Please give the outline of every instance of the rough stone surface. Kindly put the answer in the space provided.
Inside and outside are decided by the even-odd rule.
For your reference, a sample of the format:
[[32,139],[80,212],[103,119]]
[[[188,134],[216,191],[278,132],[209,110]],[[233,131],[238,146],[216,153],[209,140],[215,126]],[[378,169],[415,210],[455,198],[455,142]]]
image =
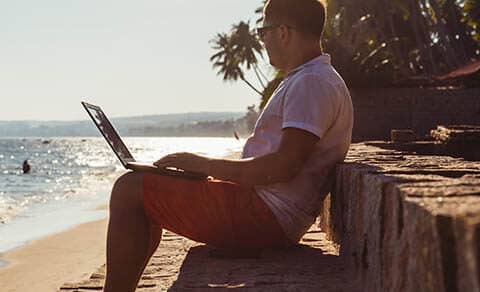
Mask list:
[[386,149],[402,151],[421,155],[432,156],[447,156],[461,158],[472,161],[480,161],[480,135],[480,126],[464,125],[459,125],[455,126],[437,126],[437,129],[430,131],[430,137],[425,137],[427,140],[415,136],[412,130],[391,130],[391,141],[369,141],[364,144],[377,147]]
[[[241,289],[241,291],[341,291],[351,292],[360,291],[354,281],[354,277],[346,267],[344,262],[333,245],[317,227],[313,226],[302,240],[301,245],[288,250],[271,250],[241,258],[221,258],[213,256],[214,250],[208,247],[186,239],[169,232],[165,232],[161,245],[151,260],[144,273],[136,291],[221,291],[233,289]],[[90,278],[78,283],[63,285],[59,291],[89,291],[102,290],[104,281],[105,268],[101,267],[98,271],[92,274]]]
[[337,178],[335,190],[325,202],[321,217],[321,227],[340,247],[340,252],[346,260],[349,267],[356,272],[364,291],[480,291],[480,163],[467,161],[444,156],[419,156],[399,151],[382,149],[364,144],[354,144],[345,162],[337,167]]

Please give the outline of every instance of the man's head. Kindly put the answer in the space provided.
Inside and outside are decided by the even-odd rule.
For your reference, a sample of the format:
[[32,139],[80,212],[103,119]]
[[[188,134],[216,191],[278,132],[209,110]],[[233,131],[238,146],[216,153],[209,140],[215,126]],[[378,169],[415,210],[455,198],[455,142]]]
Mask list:
[[281,58],[289,57],[294,52],[310,46],[315,46],[320,47],[320,40],[322,36],[325,23],[326,13],[325,6],[318,0],[269,0],[264,7],[264,19],[263,28],[259,28],[259,36],[264,42],[272,65],[284,70]]

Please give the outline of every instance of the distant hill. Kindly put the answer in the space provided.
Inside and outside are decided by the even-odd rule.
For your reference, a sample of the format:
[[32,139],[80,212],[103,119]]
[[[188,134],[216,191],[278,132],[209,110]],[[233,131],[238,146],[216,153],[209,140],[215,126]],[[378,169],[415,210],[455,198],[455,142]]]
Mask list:
[[[233,128],[236,120],[242,120],[246,113],[242,112],[196,112],[194,113],[171,114],[113,118],[111,121],[115,128],[119,131],[121,135],[134,136],[155,136],[164,135],[169,136],[177,134],[182,135],[188,135],[197,134],[198,136],[211,135],[212,131],[206,128],[211,127],[218,129],[218,123],[223,125],[230,124]],[[100,135],[90,120],[84,121],[0,121],[0,137],[69,137],[76,136],[87,137]],[[226,135],[230,136],[232,131],[230,128],[223,133],[218,133],[219,136]],[[190,127],[195,129],[195,131],[177,131],[177,129],[187,129]],[[197,126],[202,124],[202,128]]]

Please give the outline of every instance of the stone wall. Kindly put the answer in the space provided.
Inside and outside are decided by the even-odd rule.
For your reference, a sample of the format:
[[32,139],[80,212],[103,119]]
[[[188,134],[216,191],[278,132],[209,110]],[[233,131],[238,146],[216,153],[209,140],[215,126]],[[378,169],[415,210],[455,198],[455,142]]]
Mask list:
[[419,156],[393,150],[386,150],[364,144],[353,144],[345,163],[337,166],[337,178],[335,190],[325,202],[321,217],[321,227],[339,246],[340,252],[347,260],[351,268],[357,271],[358,281],[363,284],[363,291],[436,291],[440,292],[471,291],[480,291],[480,164],[444,156]]
[[447,90],[414,88],[381,88],[379,89],[351,89],[352,97],[355,110],[355,122],[353,136],[353,141],[382,140],[390,140],[390,129],[413,129],[420,136],[428,134],[429,130],[435,128],[439,124],[465,124],[480,125],[480,88]]

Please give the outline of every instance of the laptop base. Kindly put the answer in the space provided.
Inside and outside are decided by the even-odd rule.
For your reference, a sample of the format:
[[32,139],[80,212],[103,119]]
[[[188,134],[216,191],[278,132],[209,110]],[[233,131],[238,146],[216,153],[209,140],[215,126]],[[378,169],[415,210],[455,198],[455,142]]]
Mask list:
[[206,180],[210,177],[202,173],[186,171],[180,169],[168,168],[158,168],[152,164],[136,162],[130,162],[125,165],[126,168],[134,171],[154,173],[154,174],[170,176],[179,177],[189,179],[202,180]]

